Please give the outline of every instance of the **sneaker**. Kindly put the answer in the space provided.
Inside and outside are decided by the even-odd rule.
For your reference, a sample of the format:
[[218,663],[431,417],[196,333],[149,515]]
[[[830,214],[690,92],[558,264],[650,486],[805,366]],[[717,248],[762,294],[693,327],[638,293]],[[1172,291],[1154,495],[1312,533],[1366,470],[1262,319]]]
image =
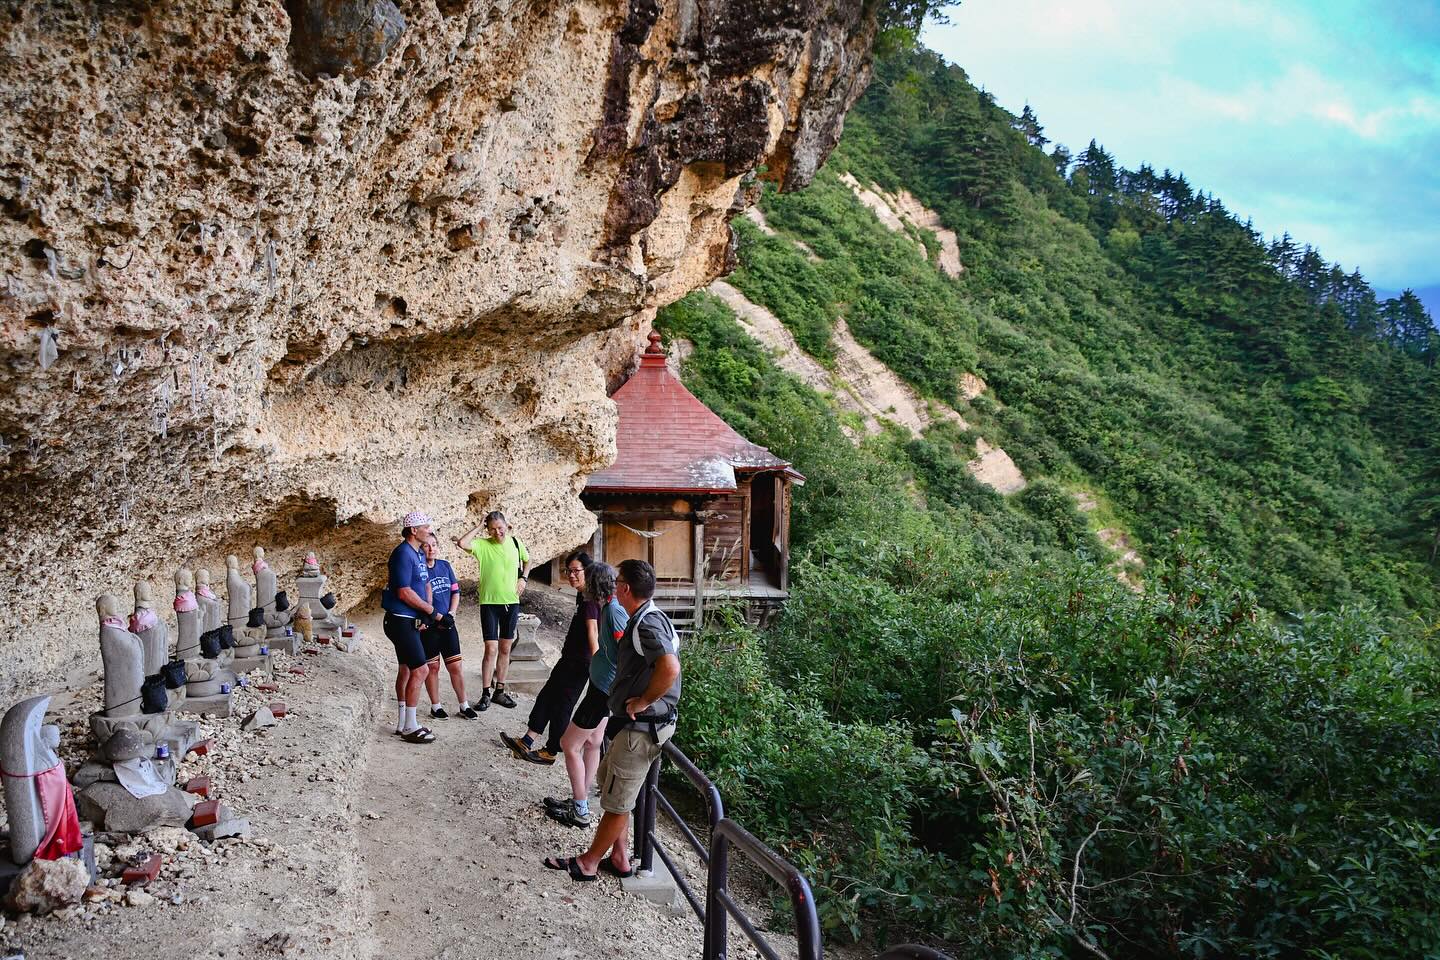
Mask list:
[[568,798],[563,799],[547,796],[543,798],[543,805],[548,809],[560,809],[572,804],[574,801]]
[[494,703],[500,706],[508,708],[513,708],[517,706],[515,699],[511,696],[509,692],[503,689],[496,689],[493,695],[492,699]]
[[432,705],[430,712],[430,717],[434,719],[448,719],[449,715],[442,705]]
[[556,761],[559,755],[545,748],[541,748],[537,750],[530,751],[530,755],[525,758],[531,762],[546,765],[553,765]]
[[563,805],[546,807],[546,815],[552,819],[569,826],[580,828],[588,828],[592,822],[588,814],[581,815],[576,809],[574,802],[566,800]]
[[486,711],[490,705],[491,701],[491,694],[487,691],[482,696],[478,703],[475,705],[475,709],[480,712]]
[[463,718],[472,720],[474,719],[478,719],[478,713],[473,707],[467,706],[462,708],[458,711],[458,715]]

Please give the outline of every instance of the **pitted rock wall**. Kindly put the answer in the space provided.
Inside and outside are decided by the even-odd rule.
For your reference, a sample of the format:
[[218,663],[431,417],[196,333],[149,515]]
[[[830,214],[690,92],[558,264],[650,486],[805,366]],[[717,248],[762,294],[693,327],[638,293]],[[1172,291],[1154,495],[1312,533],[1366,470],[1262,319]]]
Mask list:
[[54,686],[63,673],[99,667],[93,597],[151,577],[166,601],[176,565],[208,566],[222,585],[224,554],[263,545],[287,582],[307,549],[317,549],[346,604],[377,587],[403,511],[425,509],[449,535],[500,507],[540,558],[585,541],[594,522],[576,497],[587,476],[614,456],[614,409],[606,397],[656,308],[715,278],[734,260],[728,221],[754,197],[745,180],[758,166],[785,186],[804,185],[838,138],[844,112],[863,88],[874,24],[859,0],[696,0],[562,3],[453,0],[196,0],[128,4],[55,2],[9,5],[0,15],[0,91],[7,121],[0,133],[0,424],[0,698]]

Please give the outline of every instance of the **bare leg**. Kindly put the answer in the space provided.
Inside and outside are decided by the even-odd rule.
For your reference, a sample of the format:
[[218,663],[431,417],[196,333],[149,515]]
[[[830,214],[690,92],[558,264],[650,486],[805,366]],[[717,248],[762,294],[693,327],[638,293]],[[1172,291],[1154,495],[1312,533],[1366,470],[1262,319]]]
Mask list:
[[589,736],[593,731],[583,729],[572,722],[567,727],[561,739],[561,746],[565,761],[566,770],[570,780],[572,796],[576,801],[588,799],[587,781],[585,777],[585,758],[584,753]]
[[410,671],[408,667],[402,665],[398,667],[395,686],[397,701],[401,702],[405,702],[405,691],[407,687],[409,675]]
[[576,857],[577,862],[584,873],[593,874],[597,872],[601,860],[619,843],[623,843],[630,818],[630,813],[616,814],[606,811],[603,815],[591,845],[588,850]]
[[[462,658],[457,657],[445,663],[445,667],[449,675],[451,684],[459,703],[465,703],[467,699],[465,693],[462,667],[463,663]],[[438,676],[436,685],[438,690]]]
[[601,750],[607,719],[602,719],[596,729],[590,732],[589,737],[585,740],[583,757],[584,767],[584,795],[588,796],[588,792],[595,783],[598,766],[601,758]]
[[440,661],[438,656],[426,663],[426,672],[425,687],[431,704],[435,705],[440,703],[439,681]]
[[407,707],[414,708],[418,705],[419,693],[429,672],[428,666],[424,665],[409,671],[409,675],[404,692],[404,701]]
[[488,641],[484,641],[484,654],[482,662],[482,686],[487,689],[493,686],[492,679],[496,664],[499,645],[498,641]]
[[[498,643],[498,656],[495,666],[495,680],[497,684],[504,683],[507,676],[511,649],[515,638],[501,639]],[[487,657],[489,653],[489,647],[487,643]]]

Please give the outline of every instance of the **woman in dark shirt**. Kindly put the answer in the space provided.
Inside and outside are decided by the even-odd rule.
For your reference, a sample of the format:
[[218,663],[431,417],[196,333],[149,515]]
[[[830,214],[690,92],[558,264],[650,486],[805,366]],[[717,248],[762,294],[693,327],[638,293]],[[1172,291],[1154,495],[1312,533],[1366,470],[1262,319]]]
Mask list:
[[[565,571],[569,584],[577,590],[576,607],[559,660],[536,699],[528,721],[526,734],[518,739],[502,732],[499,737],[518,759],[539,764],[552,765],[561,752],[560,740],[576,704],[588,681],[591,655],[598,642],[600,607],[595,601],[586,599],[584,591],[586,572],[592,561],[584,551],[575,551],[566,558]],[[545,746],[536,749],[535,745],[548,728]]]

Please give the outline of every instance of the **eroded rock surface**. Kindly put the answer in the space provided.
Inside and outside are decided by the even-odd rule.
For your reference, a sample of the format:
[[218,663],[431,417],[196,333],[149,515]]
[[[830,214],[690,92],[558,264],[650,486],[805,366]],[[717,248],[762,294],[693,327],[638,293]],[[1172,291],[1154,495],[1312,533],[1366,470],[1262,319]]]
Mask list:
[[265,544],[277,569],[292,576],[307,549],[318,550],[344,603],[356,603],[376,584],[402,512],[422,508],[456,534],[490,508],[504,508],[535,555],[545,557],[586,539],[592,522],[576,497],[585,477],[613,456],[614,412],[605,394],[654,309],[715,278],[734,257],[728,221],[755,196],[742,182],[758,164],[785,186],[804,185],[838,137],[844,112],[863,87],[872,28],[858,0],[522,3],[457,0],[184,0],[164,5],[63,2],[10,5],[0,16],[0,89],[7,115],[0,141],[0,363],[0,522],[6,537],[0,591],[0,696],[55,684],[57,672],[98,666],[90,604],[96,594],[141,577],[167,581],[179,564],[220,569],[222,555]]

